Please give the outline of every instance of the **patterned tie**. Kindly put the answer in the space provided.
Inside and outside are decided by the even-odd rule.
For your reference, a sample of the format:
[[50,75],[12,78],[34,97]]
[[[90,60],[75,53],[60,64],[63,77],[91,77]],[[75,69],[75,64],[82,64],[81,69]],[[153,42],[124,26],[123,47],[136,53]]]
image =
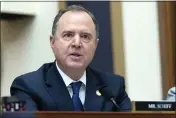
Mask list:
[[80,82],[71,83],[72,88],[73,92],[73,94],[72,98],[75,109],[75,111],[83,111],[83,106],[79,97],[79,91],[82,84],[82,82],[78,81]]

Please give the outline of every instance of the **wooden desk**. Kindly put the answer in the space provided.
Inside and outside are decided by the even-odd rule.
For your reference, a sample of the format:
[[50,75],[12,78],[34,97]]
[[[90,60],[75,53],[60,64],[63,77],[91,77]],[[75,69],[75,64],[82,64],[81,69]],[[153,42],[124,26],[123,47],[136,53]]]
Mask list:
[[174,111],[172,112],[132,112],[126,113],[110,112],[84,112],[80,113],[82,112],[77,113],[73,112],[39,112],[35,114],[37,114],[37,118],[176,118],[176,115]]
[[172,112],[130,112],[126,113],[120,112],[10,112],[12,113],[8,112],[3,113],[2,118],[176,118],[176,115],[174,111]]

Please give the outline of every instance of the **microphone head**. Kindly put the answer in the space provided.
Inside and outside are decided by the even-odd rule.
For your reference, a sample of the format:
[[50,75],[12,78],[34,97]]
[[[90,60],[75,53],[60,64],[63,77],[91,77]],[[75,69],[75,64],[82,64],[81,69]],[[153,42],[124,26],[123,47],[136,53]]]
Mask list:
[[114,96],[112,92],[111,93],[111,89],[110,91],[107,87],[103,87],[99,90],[103,97],[107,100],[112,102],[114,106],[115,105],[118,111],[119,109],[120,111],[120,108],[117,104],[114,98]]
[[107,100],[109,100],[114,97],[114,96],[110,90],[106,87],[103,87],[99,89],[99,90],[103,97]]

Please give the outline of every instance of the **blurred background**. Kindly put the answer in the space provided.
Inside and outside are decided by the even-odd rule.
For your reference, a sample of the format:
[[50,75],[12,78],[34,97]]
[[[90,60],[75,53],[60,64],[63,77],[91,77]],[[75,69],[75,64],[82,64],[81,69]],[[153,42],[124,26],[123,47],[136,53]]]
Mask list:
[[94,60],[90,65],[101,70],[119,74],[125,77],[126,85],[126,90],[132,100],[152,101],[157,100],[162,100],[166,99],[167,92],[171,87],[175,86],[176,72],[176,65],[175,61],[176,47],[176,2],[97,2],[89,2],[81,1],[77,2],[65,1],[63,2],[1,2],[1,46],[0,44],[1,54],[1,96],[10,96],[10,87],[14,79],[19,75],[36,70],[45,63],[54,61],[54,56],[50,47],[49,37],[51,33],[52,24],[55,16],[60,8],[64,8],[69,5],[76,4],[80,4],[92,12],[93,12],[99,23],[100,27],[100,39]]

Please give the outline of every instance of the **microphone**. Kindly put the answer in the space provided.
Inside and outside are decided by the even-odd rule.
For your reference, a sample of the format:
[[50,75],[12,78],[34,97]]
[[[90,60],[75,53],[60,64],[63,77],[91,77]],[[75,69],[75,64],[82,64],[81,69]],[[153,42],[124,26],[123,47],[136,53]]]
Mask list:
[[120,108],[117,104],[114,98],[114,96],[111,91],[106,88],[108,87],[103,87],[99,90],[103,97],[107,100],[111,101],[113,104],[113,106],[114,104],[119,112]]

